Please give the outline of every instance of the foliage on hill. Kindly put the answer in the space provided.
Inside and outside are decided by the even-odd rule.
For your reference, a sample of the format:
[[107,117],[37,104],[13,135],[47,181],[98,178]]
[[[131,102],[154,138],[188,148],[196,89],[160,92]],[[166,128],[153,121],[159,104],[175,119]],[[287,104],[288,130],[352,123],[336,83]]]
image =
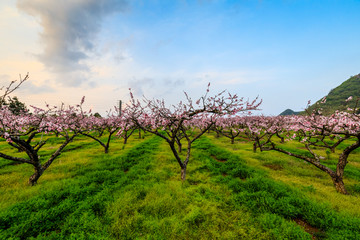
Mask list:
[[332,89],[326,97],[326,102],[321,104],[322,98],[308,108],[312,110],[316,108],[321,107],[324,114],[330,114],[338,110],[345,110],[348,108],[354,108],[355,101],[345,102],[351,95],[355,99],[360,98],[360,74],[358,74],[349,78],[336,88]]
[[286,110],[279,114],[279,116],[296,115],[297,115],[301,112],[296,112],[291,109],[286,109]]

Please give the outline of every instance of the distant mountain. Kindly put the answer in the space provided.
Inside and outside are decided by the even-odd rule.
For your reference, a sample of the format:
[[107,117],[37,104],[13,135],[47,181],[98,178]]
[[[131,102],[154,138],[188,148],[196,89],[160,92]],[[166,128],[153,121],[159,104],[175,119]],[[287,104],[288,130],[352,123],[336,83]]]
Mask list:
[[296,112],[290,109],[286,109],[286,110],[279,114],[279,116],[293,115],[297,115],[301,112]]
[[[350,108],[354,107],[356,98],[360,98],[360,74],[351,77],[347,80],[337,87],[331,90],[326,97],[326,103],[321,103],[323,98],[319,100],[308,108],[311,111],[316,108],[321,108],[324,115],[331,114],[337,110],[345,110],[350,107]],[[346,101],[351,95],[354,100],[346,102]]]

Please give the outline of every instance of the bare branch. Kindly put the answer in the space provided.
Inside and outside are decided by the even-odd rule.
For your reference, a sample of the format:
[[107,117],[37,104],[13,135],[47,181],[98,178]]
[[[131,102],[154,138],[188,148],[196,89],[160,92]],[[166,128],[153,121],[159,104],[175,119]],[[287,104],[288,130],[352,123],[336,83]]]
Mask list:
[[4,86],[0,88],[0,91],[4,90],[4,91],[0,96],[0,107],[2,106],[3,102],[4,102],[6,97],[8,96],[22,85],[29,77],[29,73],[28,72],[24,78],[23,79],[21,75],[19,75],[19,81],[15,80],[11,81],[8,86]]

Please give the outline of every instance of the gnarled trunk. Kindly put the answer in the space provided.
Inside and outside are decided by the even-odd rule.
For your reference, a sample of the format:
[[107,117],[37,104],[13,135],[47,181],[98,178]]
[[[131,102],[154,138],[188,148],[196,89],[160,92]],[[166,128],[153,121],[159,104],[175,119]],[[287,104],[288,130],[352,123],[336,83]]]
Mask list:
[[352,151],[353,151],[359,147],[360,147],[360,138],[358,135],[358,138],[356,142],[344,149],[342,153],[340,154],[339,159],[337,164],[336,173],[333,175],[331,175],[333,182],[337,191],[343,194],[348,194],[348,193],[345,188],[344,182],[343,181],[344,171],[346,166],[348,162],[348,157]]
[[181,180],[184,181],[185,181],[186,177],[186,165],[184,165],[181,169]]
[[107,154],[109,151],[110,143],[112,134],[113,134],[116,132],[114,131],[109,130],[109,135],[107,140],[106,145],[102,146],[104,147],[104,152]]
[[[291,156],[304,160],[309,163],[313,165],[319,169],[327,173],[331,178],[335,187],[338,192],[344,194],[348,194],[348,193],[345,188],[344,181],[343,183],[344,170],[348,162],[347,159],[350,153],[354,150],[360,145],[360,141],[357,141],[357,142],[350,146],[344,149],[343,153],[339,156],[339,160],[338,161],[336,171],[334,171],[330,168],[322,164],[319,160],[314,157],[312,158],[293,153],[273,146],[271,149],[280,152],[284,153],[290,156]],[[310,150],[309,147],[308,150]]]
[[181,152],[182,150],[182,145],[179,141],[178,146],[178,151]]
[[176,138],[175,139],[176,143],[178,146],[178,152],[180,153],[182,150],[182,144],[180,139]]
[[109,146],[105,146],[104,148],[104,152],[106,155],[109,151]]
[[347,195],[348,193],[346,189],[344,184],[343,179],[342,177],[332,177],[332,180],[335,187],[337,191],[337,192]]
[[33,175],[29,178],[28,183],[31,187],[32,186],[36,185],[38,180],[41,176],[43,173],[44,172],[41,166],[42,165],[37,165],[39,166],[34,166],[34,171],[35,171]]

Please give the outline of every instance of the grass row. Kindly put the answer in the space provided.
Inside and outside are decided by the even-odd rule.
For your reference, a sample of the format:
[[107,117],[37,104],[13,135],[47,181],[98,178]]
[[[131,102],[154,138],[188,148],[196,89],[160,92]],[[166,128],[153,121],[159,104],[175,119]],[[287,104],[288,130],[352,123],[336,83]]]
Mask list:
[[113,193],[119,189],[131,184],[133,180],[141,177],[141,171],[134,172],[130,169],[136,165],[142,165],[142,171],[146,171],[147,158],[151,158],[154,151],[159,143],[159,139],[149,139],[144,142],[141,142],[122,155],[113,157],[100,155],[91,159],[94,163],[82,168],[77,169],[71,177],[62,181],[58,179],[52,190],[40,190],[32,196],[29,200],[25,200],[7,207],[0,215],[0,239],[24,239],[28,238],[47,239],[105,239],[109,238],[109,232],[108,227],[109,220],[105,213],[107,205],[114,200]]
[[[110,149],[110,154],[103,154],[100,146],[86,138],[72,144],[41,178],[37,186],[31,187],[17,183],[25,180],[31,170],[24,164],[17,166],[7,165],[0,167],[0,182],[5,182],[0,189],[0,239],[313,239],[360,239],[359,217],[343,209],[351,206],[356,196],[339,197],[336,210],[331,202],[323,201],[328,197],[340,196],[336,191],[325,194],[319,190],[328,179],[320,174],[320,185],[310,185],[310,180],[318,173],[308,165],[291,176],[291,168],[296,169],[304,163],[281,158],[280,155],[269,153],[253,154],[249,143],[239,143],[231,145],[224,139],[217,139],[210,135],[200,139],[195,143],[186,181],[181,183],[179,167],[164,141],[156,137],[147,136],[144,140],[132,137],[125,149],[123,144],[114,144]],[[305,180],[299,184],[296,179],[301,177]],[[277,170],[272,168],[279,165],[283,167]],[[306,173],[303,177],[301,171]]]

